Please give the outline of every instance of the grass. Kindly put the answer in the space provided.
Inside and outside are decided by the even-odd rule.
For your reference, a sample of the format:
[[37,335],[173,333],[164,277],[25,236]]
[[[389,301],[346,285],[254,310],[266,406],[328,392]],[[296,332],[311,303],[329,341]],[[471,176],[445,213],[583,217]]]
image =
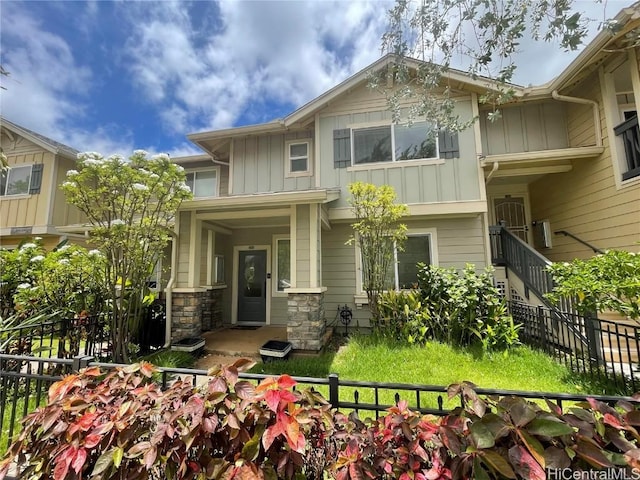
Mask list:
[[[402,344],[372,336],[352,336],[348,342],[336,351],[324,353],[314,358],[294,358],[290,360],[256,365],[250,372],[273,374],[287,373],[294,376],[325,377],[330,373],[337,373],[341,380],[353,380],[386,383],[403,383],[444,386],[465,381],[469,381],[482,388],[563,393],[594,394],[618,394],[610,385],[598,383],[577,375],[545,354],[524,346],[510,350],[507,355],[500,353],[484,353],[478,348],[457,348],[433,341],[423,347]],[[353,401],[354,389],[340,387],[340,397],[342,401]],[[365,402],[373,401],[373,390],[359,389],[360,401]],[[437,394],[424,394],[420,405],[435,405]],[[394,404],[393,392],[381,392],[381,401],[388,404]],[[323,395],[327,395],[326,388],[317,388]],[[445,401],[445,407],[455,405]]]
[[144,360],[158,367],[173,368],[192,368],[196,361],[196,358],[191,354],[187,352],[167,350],[160,350],[139,358],[138,361]]

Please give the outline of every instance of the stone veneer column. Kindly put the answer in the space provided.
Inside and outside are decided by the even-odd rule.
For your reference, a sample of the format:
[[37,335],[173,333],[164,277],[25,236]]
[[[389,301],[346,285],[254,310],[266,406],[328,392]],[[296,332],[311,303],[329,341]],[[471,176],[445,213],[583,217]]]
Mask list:
[[171,327],[172,331],[172,342],[178,341],[184,338],[195,337],[200,337],[202,330],[202,307],[204,299],[209,293],[205,291],[187,292],[179,292],[173,291],[172,308],[172,323]]
[[326,330],[326,321],[324,313],[324,294],[326,288],[298,288],[292,289],[288,292],[288,313],[287,334],[288,340],[294,349],[319,351],[324,345],[324,338]]

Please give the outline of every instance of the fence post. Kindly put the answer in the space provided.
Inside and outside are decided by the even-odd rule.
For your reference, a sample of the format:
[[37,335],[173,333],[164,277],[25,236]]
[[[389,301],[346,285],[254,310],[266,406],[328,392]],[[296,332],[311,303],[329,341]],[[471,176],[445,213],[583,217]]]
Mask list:
[[597,317],[597,312],[586,312],[584,315],[584,320],[590,360],[598,366],[605,366],[603,360],[601,338],[602,332],[602,328]]
[[94,357],[90,356],[82,355],[77,355],[79,356],[74,356],[73,359],[72,368],[73,372],[78,372],[80,369],[88,367],[89,363],[95,360]]
[[328,375],[329,383],[329,401],[333,408],[339,408],[339,378],[338,374],[333,373]]

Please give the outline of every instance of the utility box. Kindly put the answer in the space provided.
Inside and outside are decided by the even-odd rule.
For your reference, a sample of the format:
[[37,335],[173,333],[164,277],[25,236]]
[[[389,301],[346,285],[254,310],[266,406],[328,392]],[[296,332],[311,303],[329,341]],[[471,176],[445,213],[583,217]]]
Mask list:
[[552,248],[551,230],[550,221],[548,220],[540,220],[538,221],[533,221],[532,224],[533,228],[534,246],[539,249],[548,248]]
[[292,345],[290,342],[274,340],[270,340],[263,345],[259,350],[263,363],[267,363],[276,360],[286,360],[289,356],[292,350]]

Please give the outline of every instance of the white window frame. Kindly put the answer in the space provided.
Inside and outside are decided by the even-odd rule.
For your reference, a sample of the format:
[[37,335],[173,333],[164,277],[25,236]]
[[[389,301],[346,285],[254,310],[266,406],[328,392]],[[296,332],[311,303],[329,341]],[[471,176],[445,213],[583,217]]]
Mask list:
[[208,167],[204,168],[190,169],[185,171],[185,175],[194,174],[194,188],[196,184],[196,177],[199,172],[210,172],[214,171],[216,174],[216,181],[215,192],[213,196],[197,196],[195,191],[192,191],[194,200],[201,199],[210,198],[214,198],[219,196],[220,186],[220,167]]
[[[622,58],[617,62],[599,69],[599,75],[603,105],[606,122],[607,133],[610,140],[609,144],[610,154],[614,175],[616,189],[619,190],[640,184],[640,175],[623,181],[622,176],[627,170],[627,160],[622,139],[615,135],[614,128],[624,121],[623,110],[636,110],[640,116],[640,61],[632,48],[627,53],[627,58]],[[622,66],[628,60],[628,68],[632,83],[632,92],[618,92],[615,86],[614,71]],[[618,104],[618,97],[619,93],[634,93],[635,106],[626,104]],[[632,108],[624,108],[628,106]]]
[[[437,228],[416,228],[408,230],[407,237],[416,236],[429,236],[430,240],[430,253],[431,257],[430,265],[439,266]],[[356,305],[362,305],[367,304],[368,300],[363,287],[361,250],[356,241],[355,248],[356,282],[356,293],[354,297]],[[396,287],[398,283],[397,272],[397,249],[394,247],[394,274]]]
[[[284,291],[278,290],[278,254],[279,256],[278,247],[278,242],[284,240],[289,240],[291,250],[291,238],[289,234],[278,234],[272,236],[272,249],[273,253],[272,258],[272,297],[288,297],[288,294]],[[290,257],[290,277],[291,275],[291,270],[293,266],[291,263],[291,254]]]
[[[311,139],[307,138],[308,139],[301,139],[289,140],[285,142],[285,177],[287,178],[308,176],[312,176],[312,160],[313,144]],[[291,157],[291,145],[307,144],[307,153],[306,157]],[[306,158],[307,162],[307,169],[303,171],[291,171],[291,164],[292,160],[298,160]]]
[[[221,254],[213,254],[213,260],[212,277],[211,279],[212,285],[225,285],[225,276],[224,278],[225,273],[224,268],[225,268],[224,263],[225,257]],[[222,277],[218,282],[220,276]]]
[[[359,169],[368,168],[371,166],[397,166],[405,164],[434,164],[445,163],[439,156],[439,139],[437,133],[435,136],[435,157],[400,160],[395,159],[396,151],[396,139],[395,130],[396,126],[407,126],[409,122],[401,122],[397,124],[387,121],[383,122],[374,122],[355,124],[346,126],[350,129],[351,165],[350,169]],[[391,150],[392,156],[391,161],[363,163],[355,163],[355,151],[354,132],[358,130],[365,130],[371,128],[378,128],[380,127],[389,127],[391,132]],[[418,123],[429,123],[425,121],[413,122],[414,125]]]
[[[0,175],[6,176],[6,181],[4,187],[4,191],[0,192],[0,197],[22,197],[30,195],[29,192],[31,184],[32,170],[33,165],[14,165],[9,168],[2,173]],[[6,194],[10,182],[9,180],[12,172],[14,172],[19,169],[23,169],[24,168],[29,168],[29,181],[27,187],[27,191],[24,193]]]

